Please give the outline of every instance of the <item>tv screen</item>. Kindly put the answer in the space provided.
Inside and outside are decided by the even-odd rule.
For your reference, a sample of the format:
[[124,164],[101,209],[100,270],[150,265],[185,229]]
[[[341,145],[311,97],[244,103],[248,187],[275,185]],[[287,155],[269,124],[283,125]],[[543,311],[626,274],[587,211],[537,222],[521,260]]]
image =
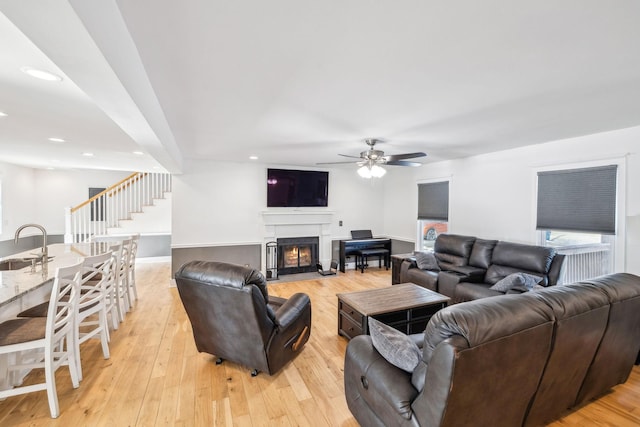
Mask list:
[[267,169],[267,207],[326,207],[328,202],[328,172],[303,170],[273,169]]

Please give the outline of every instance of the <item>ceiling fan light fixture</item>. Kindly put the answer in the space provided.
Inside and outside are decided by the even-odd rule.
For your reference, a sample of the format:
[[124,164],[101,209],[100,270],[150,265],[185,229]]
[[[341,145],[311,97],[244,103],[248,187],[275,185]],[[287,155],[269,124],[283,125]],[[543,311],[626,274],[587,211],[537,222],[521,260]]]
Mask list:
[[380,178],[386,174],[386,170],[377,164],[371,165],[364,165],[359,168],[357,172],[359,176],[366,179],[375,178]]
[[373,177],[372,176],[370,168],[366,165],[361,167],[357,170],[358,175],[363,178],[369,179]]
[[371,168],[371,175],[375,178],[379,178],[385,175],[386,174],[386,170],[380,166],[376,164],[374,164]]

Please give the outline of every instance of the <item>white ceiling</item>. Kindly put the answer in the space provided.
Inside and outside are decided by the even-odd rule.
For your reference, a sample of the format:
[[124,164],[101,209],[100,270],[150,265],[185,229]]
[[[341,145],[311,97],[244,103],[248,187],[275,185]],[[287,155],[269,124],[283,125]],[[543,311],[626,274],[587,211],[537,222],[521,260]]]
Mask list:
[[[367,148],[362,141],[369,137],[382,138],[386,143],[376,147],[390,154],[423,151],[429,154],[425,162],[455,158],[615,129],[640,125],[640,2],[633,0],[542,0],[526,2],[499,0],[445,2],[429,0],[382,1],[362,0],[328,0],[317,2],[295,0],[253,1],[192,0],[185,2],[162,0],[42,0],[37,7],[25,0],[0,0],[0,109],[9,115],[0,119],[0,161],[39,167],[60,167],[183,171],[183,162],[190,158],[245,162],[254,154],[260,162],[302,166],[344,160],[338,153],[356,155]],[[18,71],[24,65],[38,66],[64,76],[62,83],[45,83]],[[66,138],[66,144],[52,144],[47,137]],[[83,150],[96,153],[92,159],[81,156]]]

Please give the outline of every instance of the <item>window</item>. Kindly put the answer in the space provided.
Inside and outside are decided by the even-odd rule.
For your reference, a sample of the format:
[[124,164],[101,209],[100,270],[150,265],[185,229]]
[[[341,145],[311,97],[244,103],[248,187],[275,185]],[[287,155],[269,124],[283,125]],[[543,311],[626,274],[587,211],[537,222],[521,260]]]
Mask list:
[[539,233],[539,244],[556,248],[557,252],[566,255],[564,283],[569,283],[611,273],[615,270],[618,188],[618,165],[605,165],[593,167],[538,172],[537,216],[536,227]]
[[421,250],[429,250],[433,248],[437,236],[448,231],[449,191],[449,181],[439,181],[441,182],[423,183],[418,184],[418,238],[416,244],[416,249]]

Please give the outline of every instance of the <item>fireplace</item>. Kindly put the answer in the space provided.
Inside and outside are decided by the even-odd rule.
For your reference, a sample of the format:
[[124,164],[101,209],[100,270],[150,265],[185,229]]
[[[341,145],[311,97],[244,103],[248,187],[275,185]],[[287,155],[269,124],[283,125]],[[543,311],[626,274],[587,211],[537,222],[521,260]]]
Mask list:
[[278,269],[278,275],[282,275],[317,271],[319,237],[298,237],[296,238],[277,238]]

